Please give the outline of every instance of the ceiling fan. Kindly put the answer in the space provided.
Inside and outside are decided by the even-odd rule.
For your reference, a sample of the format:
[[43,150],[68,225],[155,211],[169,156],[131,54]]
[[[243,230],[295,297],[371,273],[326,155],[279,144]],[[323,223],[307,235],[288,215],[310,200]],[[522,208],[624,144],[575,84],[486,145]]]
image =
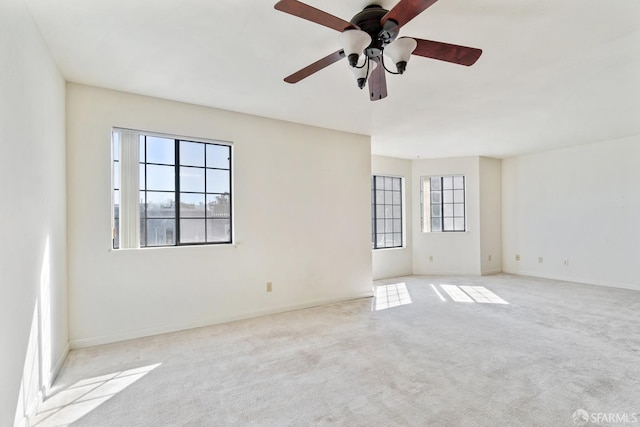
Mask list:
[[[404,37],[397,38],[400,28],[436,2],[438,0],[401,0],[389,11],[378,5],[373,4],[366,7],[352,18],[349,22],[296,0],[281,0],[274,5],[275,9],[291,14],[341,32],[341,41],[343,48],[317,61],[286,77],[283,81],[294,84],[302,80],[345,57],[347,57],[361,90],[368,83],[370,98],[373,101],[385,98],[387,94],[385,71],[391,74],[403,74],[411,54],[467,66],[473,65],[482,53],[480,49],[421,39]],[[389,70],[386,66],[383,53],[389,57],[395,64],[397,71]]]

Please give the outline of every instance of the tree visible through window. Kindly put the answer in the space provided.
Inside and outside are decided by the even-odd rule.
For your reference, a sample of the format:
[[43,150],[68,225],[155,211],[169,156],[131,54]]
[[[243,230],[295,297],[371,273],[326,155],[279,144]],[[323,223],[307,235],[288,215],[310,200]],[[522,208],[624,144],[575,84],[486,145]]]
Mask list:
[[402,177],[380,176],[373,176],[372,183],[372,249],[403,247],[402,188]]
[[182,139],[116,130],[113,134],[113,248],[120,248],[230,243],[232,239],[231,192],[231,147],[226,144],[210,142],[198,142]]
[[465,204],[465,176],[433,176],[431,177],[422,177],[421,188],[421,200],[422,228],[423,232],[466,232]]

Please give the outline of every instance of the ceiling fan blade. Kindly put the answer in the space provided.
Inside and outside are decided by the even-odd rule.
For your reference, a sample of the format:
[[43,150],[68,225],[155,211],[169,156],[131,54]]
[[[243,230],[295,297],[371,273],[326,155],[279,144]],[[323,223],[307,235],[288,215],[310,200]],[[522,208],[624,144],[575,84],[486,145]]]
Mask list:
[[285,82],[293,84],[298,82],[311,75],[323,69],[332,64],[345,57],[344,50],[341,49],[311,64],[292,74],[284,79]]
[[372,71],[368,81],[369,95],[370,93],[370,100],[373,101],[379,100],[387,97],[387,89],[385,71],[383,66],[380,61],[376,61],[377,65],[375,69]]
[[351,23],[335,16],[295,0],[281,0],[276,3],[274,7],[278,10],[327,27],[335,30],[341,32],[349,28],[359,28]]
[[381,22],[383,25],[389,20],[393,20],[398,24],[396,28],[399,28],[403,26],[436,2],[438,0],[400,0],[396,6],[394,7],[381,18]]
[[474,48],[433,41],[414,38],[418,44],[412,54],[425,57],[448,62],[468,66],[473,65],[483,53],[481,49]]

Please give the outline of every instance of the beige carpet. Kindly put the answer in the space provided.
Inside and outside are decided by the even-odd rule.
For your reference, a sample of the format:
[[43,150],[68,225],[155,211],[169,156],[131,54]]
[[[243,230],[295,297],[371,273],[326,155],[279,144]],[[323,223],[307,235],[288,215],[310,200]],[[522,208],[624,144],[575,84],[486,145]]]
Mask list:
[[33,424],[40,426],[298,426],[321,425],[370,426],[532,426],[627,425],[635,415],[640,426],[640,292],[505,275],[476,278],[407,277],[377,282],[377,300],[365,299],[85,349],[72,351],[54,387],[55,394],[45,402]]

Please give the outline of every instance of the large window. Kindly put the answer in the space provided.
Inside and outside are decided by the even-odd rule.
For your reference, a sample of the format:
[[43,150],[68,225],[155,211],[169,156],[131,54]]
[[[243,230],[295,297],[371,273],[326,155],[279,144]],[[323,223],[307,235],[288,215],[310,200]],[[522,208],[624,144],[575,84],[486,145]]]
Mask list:
[[422,228],[423,232],[466,232],[465,204],[465,176],[432,176],[430,177],[422,177],[421,182],[421,198]]
[[231,190],[231,146],[225,143],[193,141],[181,138],[167,137],[126,130],[114,130],[112,135],[113,165],[113,248],[126,248],[231,243],[232,239]]
[[372,181],[372,249],[403,247],[403,242],[402,193],[402,177],[380,176],[373,176]]

